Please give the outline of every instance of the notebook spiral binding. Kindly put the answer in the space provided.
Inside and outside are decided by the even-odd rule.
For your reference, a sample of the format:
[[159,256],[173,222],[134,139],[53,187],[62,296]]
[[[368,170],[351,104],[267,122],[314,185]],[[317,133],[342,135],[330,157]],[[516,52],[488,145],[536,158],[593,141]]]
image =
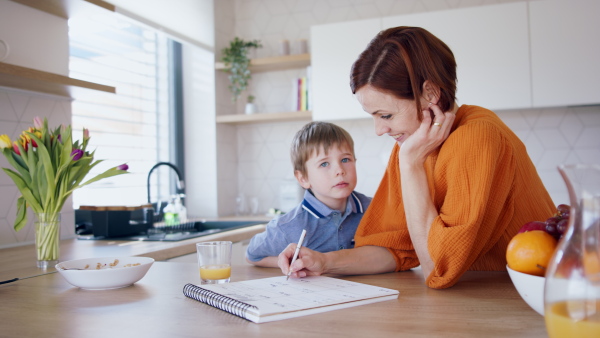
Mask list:
[[258,311],[258,307],[239,301],[203,288],[193,284],[189,283],[184,286],[183,291],[184,295],[188,297],[207,304],[229,313],[248,320],[246,316],[248,308],[252,308]]

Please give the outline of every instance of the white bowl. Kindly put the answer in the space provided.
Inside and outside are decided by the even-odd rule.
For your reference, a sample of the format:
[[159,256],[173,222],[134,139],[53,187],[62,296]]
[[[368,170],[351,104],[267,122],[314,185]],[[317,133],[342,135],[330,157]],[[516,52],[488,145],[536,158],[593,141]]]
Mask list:
[[104,257],[100,258],[91,258],[67,261],[58,263],[55,267],[58,271],[69,283],[82,289],[97,290],[113,289],[125,287],[133,284],[143,278],[154,262],[154,258],[142,257]]
[[508,273],[515,287],[521,296],[529,306],[542,316],[544,315],[544,292],[545,278],[538,276],[523,273],[513,270],[507,266]]

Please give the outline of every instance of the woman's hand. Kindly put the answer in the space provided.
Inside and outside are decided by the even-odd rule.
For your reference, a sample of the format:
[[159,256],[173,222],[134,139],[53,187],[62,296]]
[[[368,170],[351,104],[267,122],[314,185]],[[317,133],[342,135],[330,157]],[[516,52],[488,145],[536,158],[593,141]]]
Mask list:
[[[430,104],[428,109],[423,110],[423,119],[418,129],[401,144],[399,156],[400,161],[410,165],[420,165],[424,163],[425,159],[447,139],[451,130],[455,117],[454,112],[442,112],[440,108],[435,104]],[[430,110],[435,115],[432,121]]]
[[296,261],[290,266],[297,244],[291,243],[278,255],[278,265],[283,273],[283,274],[287,275],[290,270],[294,272],[290,275],[295,278],[299,278],[307,276],[316,276],[324,273],[325,261],[325,255],[321,253],[311,250],[305,247],[301,247]]

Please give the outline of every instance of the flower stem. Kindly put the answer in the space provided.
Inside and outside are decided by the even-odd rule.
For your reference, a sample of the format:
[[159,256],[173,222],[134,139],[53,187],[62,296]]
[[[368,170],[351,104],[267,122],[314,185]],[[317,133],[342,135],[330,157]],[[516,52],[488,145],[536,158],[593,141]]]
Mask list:
[[53,261],[58,260],[59,256],[60,216],[60,213],[36,213],[37,219],[35,223],[35,228],[36,234],[35,240],[36,244],[37,256],[38,261]]

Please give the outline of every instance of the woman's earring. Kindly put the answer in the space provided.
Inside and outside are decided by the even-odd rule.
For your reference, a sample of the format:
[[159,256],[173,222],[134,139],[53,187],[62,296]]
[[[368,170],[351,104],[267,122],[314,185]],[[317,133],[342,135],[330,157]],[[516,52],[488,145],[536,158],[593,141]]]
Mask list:
[[429,101],[428,106],[430,106],[434,103],[430,102]]

